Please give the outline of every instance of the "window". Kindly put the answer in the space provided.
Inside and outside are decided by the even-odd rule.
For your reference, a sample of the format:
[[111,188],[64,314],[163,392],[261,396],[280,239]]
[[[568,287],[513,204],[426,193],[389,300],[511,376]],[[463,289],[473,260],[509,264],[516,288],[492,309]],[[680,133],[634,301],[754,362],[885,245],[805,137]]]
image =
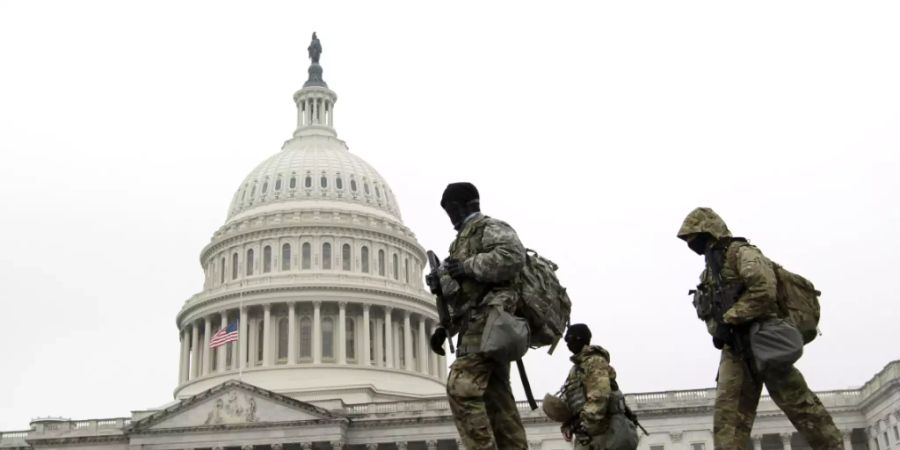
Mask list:
[[311,348],[312,328],[311,321],[307,316],[300,319],[300,358],[311,358]]
[[238,275],[238,254],[234,253],[232,257],[232,279],[236,279]]
[[326,359],[330,359],[334,358],[333,337],[334,339],[334,321],[330,317],[324,319],[322,322],[322,357]]
[[265,181],[262,186],[262,188],[261,193],[264,194],[267,192],[268,185],[268,181]]
[[409,261],[407,257],[404,261],[404,263],[405,283],[409,284]]
[[400,279],[399,278],[399,267],[398,258],[397,254],[393,254],[392,257],[392,262],[393,278],[396,280]]
[[286,360],[288,353],[288,318],[285,317],[280,319],[278,323],[278,343],[277,356],[278,360]]
[[365,194],[369,195],[369,187],[368,183],[364,183],[364,190]]
[[224,346],[225,350],[224,350],[226,358],[225,359],[225,368],[228,369],[233,368],[233,353],[234,343],[229,343]]
[[875,450],[880,450],[880,444],[879,440],[876,434],[875,440],[874,438],[875,446]]
[[383,250],[379,250],[378,255],[378,269],[379,275],[384,276],[385,274],[385,255]]
[[886,430],[883,434],[885,445],[886,449],[890,447],[890,443],[888,433]]
[[328,182],[328,180],[326,176],[324,174],[320,179],[320,185],[322,189],[327,188]]
[[405,331],[403,327],[398,327],[396,335],[398,344],[397,347],[397,354],[399,362],[399,368],[405,368],[406,361],[405,360],[405,338],[404,331]]
[[691,450],[705,450],[705,443],[692,443],[691,446]]
[[355,321],[351,318],[346,318],[345,326],[346,342],[346,356],[348,360],[355,360]]
[[249,276],[253,275],[254,261],[254,253],[253,249],[248,249],[247,251],[246,266],[246,275]]
[[379,199],[381,198],[381,194],[380,190],[378,186],[375,186],[374,188],[376,195]]
[[272,266],[272,251],[271,246],[265,246],[263,250],[264,254],[263,255],[263,272],[266,273],[271,272]]
[[243,202],[246,196],[247,192],[247,186],[244,186],[241,197],[241,201]]
[[[414,330],[411,334],[413,334],[413,338],[411,340],[412,357],[413,361],[417,360],[419,355],[418,352],[418,339],[416,339],[414,334]],[[414,370],[418,370],[415,367],[415,363],[414,366]]]
[[263,353],[265,337],[264,322],[259,320],[257,323],[258,330],[257,343],[257,362],[262,363],[264,357],[264,353]]
[[296,188],[296,177],[294,176],[292,176],[289,182],[289,188],[292,189]]
[[311,188],[312,186],[312,180],[311,176],[306,176],[304,183],[304,186],[307,188]]
[[895,440],[900,441],[900,428],[897,428],[899,427],[895,425],[893,428],[895,439]]
[[357,184],[355,180],[353,179],[351,179],[350,184],[351,191],[356,192],[357,190]]
[[302,248],[302,269],[310,269],[311,265],[311,247],[309,243],[303,243]]
[[282,181],[280,177],[278,178],[277,178],[274,189],[276,192],[281,190],[282,185]]
[[255,183],[251,190],[251,198],[254,194],[255,195],[256,190],[256,186]]
[[290,269],[291,259],[291,248],[290,244],[286,243],[282,245],[281,264],[281,270],[286,271]]
[[651,445],[650,448],[650,450],[664,450],[664,446],[662,445]]
[[336,187],[338,190],[342,190],[343,188],[343,184],[342,180],[340,176],[339,175],[336,179]]
[[332,267],[331,243],[324,243],[322,249],[322,268],[329,271]]
[[221,259],[220,274],[220,283],[224,283],[225,279],[225,265],[226,261],[224,257]]
[[351,271],[351,248],[349,244],[343,244],[342,249],[342,269],[345,271]]
[[370,363],[374,365],[376,361],[375,344],[376,346],[376,325],[375,321],[371,320],[369,322],[369,349]]
[[361,249],[361,269],[363,273],[369,273],[369,250],[367,246],[363,246]]

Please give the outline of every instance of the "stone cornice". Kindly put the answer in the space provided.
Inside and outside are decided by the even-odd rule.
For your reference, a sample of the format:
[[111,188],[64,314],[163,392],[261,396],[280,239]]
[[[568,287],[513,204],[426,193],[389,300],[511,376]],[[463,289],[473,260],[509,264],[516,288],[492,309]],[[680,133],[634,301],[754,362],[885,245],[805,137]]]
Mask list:
[[206,425],[189,427],[134,430],[128,432],[128,436],[144,436],[195,433],[222,431],[231,431],[255,429],[287,428],[296,427],[304,427],[322,425],[337,425],[344,429],[350,424],[350,420],[346,418],[336,418],[334,419],[318,419],[295,421],[273,422],[264,422],[237,424]]
[[[225,305],[227,300],[242,301],[241,296],[247,297],[262,294],[293,293],[302,292],[306,293],[323,292],[344,292],[358,294],[364,294],[383,296],[395,299],[401,299],[409,301],[432,314],[426,314],[430,319],[437,320],[436,307],[430,300],[425,292],[420,296],[398,290],[384,289],[372,287],[310,283],[305,284],[261,285],[226,291],[220,294],[214,294],[199,301],[196,297],[188,300],[176,316],[176,325],[181,329],[185,319],[203,307],[212,305],[217,303]],[[244,306],[273,303],[271,298],[264,299],[257,301],[251,298],[243,300]],[[400,307],[395,303],[382,302],[367,299],[366,303],[381,306]],[[238,307],[238,305],[226,305],[230,307]],[[190,318],[194,321],[198,318]]]
[[56,445],[99,443],[111,443],[122,442],[126,443],[130,440],[128,434],[79,436],[65,437],[56,437],[42,438],[38,437],[25,439],[32,447]]

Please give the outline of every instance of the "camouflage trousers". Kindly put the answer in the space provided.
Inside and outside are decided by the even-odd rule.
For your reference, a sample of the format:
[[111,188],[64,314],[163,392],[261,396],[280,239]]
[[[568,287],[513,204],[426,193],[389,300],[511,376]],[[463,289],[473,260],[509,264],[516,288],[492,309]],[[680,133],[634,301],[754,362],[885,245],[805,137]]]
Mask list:
[[466,450],[527,450],[526,434],[511,390],[509,376],[509,364],[498,363],[478,353],[473,353],[457,358],[451,366],[447,387],[448,399],[458,431],[465,444]]
[[735,354],[727,345],[722,351],[717,381],[714,420],[714,446],[716,450],[745,450],[748,446],[763,383],[776,405],[780,408],[811,447],[817,450],[843,450],[842,438],[831,417],[819,399],[808,387],[801,373],[794,366],[787,370],[776,372],[771,371],[756,375],[756,380],[751,374],[747,362]]

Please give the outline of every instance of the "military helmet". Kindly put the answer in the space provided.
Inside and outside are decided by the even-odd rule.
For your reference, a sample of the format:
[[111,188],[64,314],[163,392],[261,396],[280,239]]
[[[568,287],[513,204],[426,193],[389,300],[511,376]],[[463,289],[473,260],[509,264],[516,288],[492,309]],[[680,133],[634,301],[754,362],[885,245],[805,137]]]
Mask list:
[[731,237],[732,235],[724,221],[717,213],[710,208],[704,207],[698,207],[691,212],[685,219],[677,235],[680,239],[687,240],[690,235],[701,233],[709,233],[715,239],[719,239]]
[[557,422],[564,423],[571,419],[572,413],[564,401],[557,396],[548,393],[545,396],[542,403],[542,409],[546,416],[552,420]]

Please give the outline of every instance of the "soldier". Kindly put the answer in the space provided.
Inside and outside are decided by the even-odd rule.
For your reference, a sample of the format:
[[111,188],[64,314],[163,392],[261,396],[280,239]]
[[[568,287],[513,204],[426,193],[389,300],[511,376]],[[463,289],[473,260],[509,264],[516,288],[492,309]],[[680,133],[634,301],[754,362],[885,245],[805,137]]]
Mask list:
[[433,291],[442,290],[444,298],[453,312],[448,328],[438,327],[431,337],[431,349],[439,354],[444,355],[443,345],[446,339],[459,333],[461,337],[447,383],[448,398],[457,428],[468,450],[527,449],[526,436],[510,386],[508,362],[498,362],[480,352],[488,308],[497,307],[511,313],[515,311],[519,296],[511,284],[525,264],[525,250],[514,231],[508,224],[481,214],[478,190],[470,183],[451,183],[444,191],[441,204],[458,235],[450,247],[450,255],[443,265],[447,273],[442,276],[428,275],[427,280]]
[[[722,350],[718,372],[714,419],[714,435],[715,449],[730,450],[747,448],[763,383],[773,399],[812,448],[819,450],[842,450],[841,436],[832,419],[818,398],[808,387],[801,373],[793,366],[757,372],[747,355],[738,350],[750,351],[746,344],[747,330],[752,323],[776,317],[779,310],[776,301],[777,281],[772,263],[756,247],[749,245],[745,239],[733,237],[722,219],[711,208],[697,208],[685,218],[677,236],[686,242],[691,250],[705,257],[706,267],[702,273],[698,292],[723,298],[695,301],[700,319],[705,321],[716,348]],[[720,304],[733,304],[718,320],[708,308],[701,306],[711,301]]]
[[[575,437],[575,450],[604,450],[610,447],[611,442],[607,442],[613,420],[617,420],[617,436],[613,445],[616,449],[633,449],[637,447],[638,440],[634,424],[625,419],[624,415],[626,410],[624,399],[617,384],[615,369],[609,364],[610,358],[609,352],[599,345],[590,345],[592,333],[586,324],[573,324],[568,329],[565,336],[567,347],[574,354],[571,358],[573,364],[562,390],[562,398],[572,416],[561,428],[565,441],[570,442]],[[624,417],[616,417],[619,413]]]

